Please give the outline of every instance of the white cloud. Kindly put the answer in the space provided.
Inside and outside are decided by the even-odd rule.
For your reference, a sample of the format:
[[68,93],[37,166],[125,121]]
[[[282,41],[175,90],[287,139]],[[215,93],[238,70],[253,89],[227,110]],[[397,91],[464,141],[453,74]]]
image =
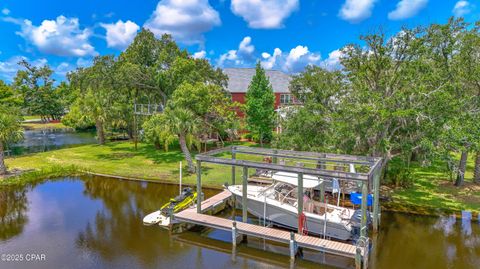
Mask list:
[[119,20],[115,23],[107,24],[103,23],[99,24],[106,29],[106,34],[107,46],[112,48],[116,48],[122,50],[126,48],[133,40],[137,33],[140,28],[137,24],[129,20],[125,22]]
[[321,62],[321,66],[327,69],[328,70],[336,70],[341,68],[341,64],[340,62],[342,55],[343,57],[343,53],[341,50],[337,49],[329,53],[328,58],[324,60]]
[[242,66],[245,64],[251,64],[254,59],[254,55],[255,47],[251,44],[252,38],[246,35],[240,43],[237,50],[231,50],[226,53],[221,55],[217,61],[217,65],[222,67],[226,65],[231,65]]
[[75,67],[66,62],[62,62],[54,69],[55,74],[62,76],[66,76],[67,73],[75,69]]
[[388,18],[392,20],[400,20],[410,18],[414,16],[422,9],[427,5],[428,1],[429,0],[402,0],[396,4],[396,9],[392,11],[388,14]]
[[231,9],[233,13],[241,17],[248,22],[249,27],[254,28],[263,28],[267,29],[274,28],[279,28],[283,26],[283,21],[294,11],[299,7],[299,0],[266,0],[262,1],[256,0],[231,0]]
[[34,66],[37,67],[43,66],[47,64],[47,60],[44,58],[39,59],[32,61],[30,61],[27,57],[23,56],[14,56],[4,61],[0,61],[0,78],[7,81],[12,81],[18,70],[22,69],[22,68],[18,63],[23,60],[27,61]]
[[[255,53],[255,48],[250,37],[246,36],[240,43],[238,49],[229,51],[221,55],[217,60],[217,66],[222,67],[253,67],[257,61],[260,61],[262,68],[280,70],[289,73],[297,73],[303,71],[307,65],[317,65],[322,64],[322,62],[320,54],[309,50],[307,46],[303,46],[299,45],[287,52],[283,52],[280,48],[275,48],[272,54],[264,52],[259,55]],[[332,52],[328,61],[333,65],[335,62],[334,57],[341,57],[336,53]]]
[[206,51],[205,50],[201,50],[201,51],[196,52],[191,56],[195,59],[205,59],[206,55]]
[[455,5],[452,11],[453,13],[456,17],[461,17],[471,12],[471,11],[473,7],[468,1],[458,1]]
[[10,14],[10,10],[7,8],[3,8],[1,11],[3,15],[9,15]]
[[203,43],[204,38],[202,34],[221,24],[221,20],[217,11],[211,7],[207,0],[161,0],[157,5],[156,9],[144,26],[149,29],[158,37],[165,33],[171,34],[176,40],[186,44]]
[[318,64],[321,59],[320,54],[310,52],[308,47],[299,45],[291,50],[286,58],[285,67],[285,71],[295,73],[299,72],[303,70],[305,66],[313,64]]
[[374,3],[378,0],[346,0],[339,12],[339,17],[350,22],[355,23],[359,22],[370,17],[374,6]]
[[251,44],[251,40],[252,41],[250,36],[246,36],[241,42],[239,45],[239,48],[238,52],[241,56],[246,57],[251,57],[255,49],[255,47]]
[[282,55],[282,51],[278,48],[275,48],[273,54],[274,55],[269,55],[271,54],[265,52],[261,54],[263,59],[261,62],[262,67],[266,69],[273,69],[276,65],[278,60],[279,62]]
[[91,59],[78,58],[76,62],[77,67],[87,67],[92,65],[93,64],[93,60]]
[[266,69],[270,69],[281,70],[288,73],[297,73],[303,71],[306,66],[311,65],[316,65],[320,64],[321,60],[320,54],[309,51],[308,47],[299,45],[288,52],[283,52],[278,48],[274,49],[273,56],[268,53],[262,53],[263,60],[261,62],[262,67]]
[[38,26],[33,25],[30,20],[22,20],[8,17],[3,20],[21,25],[21,31],[17,33],[35,46],[40,51],[47,54],[51,54],[59,56],[77,56],[96,55],[97,53],[88,40],[92,33],[88,28],[80,29],[79,21],[78,18],[67,18],[63,16],[59,16],[54,20],[45,20]]

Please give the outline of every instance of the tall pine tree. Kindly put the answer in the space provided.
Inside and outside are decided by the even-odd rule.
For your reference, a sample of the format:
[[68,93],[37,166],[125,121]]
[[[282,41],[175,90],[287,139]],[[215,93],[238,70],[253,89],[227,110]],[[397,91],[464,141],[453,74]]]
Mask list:
[[245,107],[247,128],[252,134],[257,136],[262,146],[263,146],[263,141],[270,141],[272,137],[275,120],[275,113],[274,109],[275,97],[271,84],[259,62],[256,64],[256,72],[251,81],[246,94],[246,103]]

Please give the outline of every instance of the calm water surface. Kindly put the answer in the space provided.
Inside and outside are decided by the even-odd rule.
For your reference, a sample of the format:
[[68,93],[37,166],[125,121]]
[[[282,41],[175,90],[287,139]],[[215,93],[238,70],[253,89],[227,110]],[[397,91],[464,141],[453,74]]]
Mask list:
[[10,146],[9,149],[13,155],[20,155],[24,154],[48,151],[75,145],[88,144],[96,143],[95,134],[94,132],[78,132],[68,129],[47,129],[43,130],[24,130],[24,139],[20,142]]
[[[249,238],[248,244],[238,246],[236,255],[232,255],[231,233],[215,230],[194,231],[172,236],[167,231],[155,226],[147,227],[142,224],[142,216],[155,210],[170,198],[178,193],[178,186],[122,181],[107,178],[87,177],[75,177],[46,182],[32,187],[19,189],[0,187],[0,254],[45,254],[47,260],[36,262],[10,262],[0,261],[0,268],[280,268],[290,268],[287,246],[266,242],[259,239]],[[480,224],[474,222],[467,224],[448,218],[432,218],[386,213],[382,216],[382,228],[377,240],[379,248],[371,254],[371,268],[480,268]],[[295,268],[353,268],[352,260],[305,251],[305,260],[298,261]],[[330,265],[320,265],[312,261],[323,261]],[[226,212],[224,217],[231,217],[234,213]],[[207,190],[206,197],[215,193]]]

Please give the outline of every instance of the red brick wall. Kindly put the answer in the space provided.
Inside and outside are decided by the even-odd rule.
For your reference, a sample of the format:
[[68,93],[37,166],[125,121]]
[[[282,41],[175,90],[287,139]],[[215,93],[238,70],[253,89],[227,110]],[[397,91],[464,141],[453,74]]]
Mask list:
[[[245,93],[231,93],[232,99],[233,102],[237,102],[241,104],[245,104]],[[244,112],[237,108],[236,111],[238,116],[242,118],[244,117]]]
[[[243,104],[245,104],[245,93],[231,93],[232,99],[233,102],[237,102]],[[280,97],[281,93],[275,93],[275,103],[274,108],[276,109],[279,107],[280,103]],[[244,117],[244,113],[238,109],[237,110],[237,114],[238,116],[243,118]]]

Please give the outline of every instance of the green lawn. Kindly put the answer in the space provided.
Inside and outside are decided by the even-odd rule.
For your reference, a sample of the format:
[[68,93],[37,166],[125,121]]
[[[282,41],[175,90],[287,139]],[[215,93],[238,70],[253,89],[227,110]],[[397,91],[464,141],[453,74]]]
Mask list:
[[41,117],[37,115],[30,115],[26,116],[23,116],[24,120],[36,120],[40,121],[41,119]]
[[25,129],[29,130],[54,129],[59,129],[70,128],[62,124],[61,122],[51,122],[47,123],[35,122],[23,122],[22,125]]
[[[129,142],[112,142],[103,146],[97,145],[87,145],[18,157],[6,159],[6,162],[9,169],[48,169],[52,167],[64,166],[65,167],[74,166],[90,172],[118,176],[153,180],[179,182],[179,162],[183,161],[183,171],[186,171],[186,163],[183,159],[183,154],[178,150],[174,149],[167,152],[156,150],[150,145],[139,143],[137,152],[134,149],[133,143]],[[226,182],[230,182],[231,176],[231,167],[227,166],[208,164],[202,164],[202,171],[203,176],[202,181],[205,186],[212,187],[219,187]],[[196,179],[195,175],[188,175],[184,172],[183,182],[191,184],[195,183]],[[247,157],[238,155],[239,160]],[[238,167],[238,175],[241,175],[241,169]],[[253,145],[250,143],[241,143],[244,145]]]
[[409,188],[395,190],[392,195],[393,201],[387,204],[387,208],[403,211],[413,211],[420,213],[431,214],[438,210],[445,212],[458,212],[462,210],[467,210],[480,211],[480,185],[472,183],[474,161],[471,155],[468,162],[465,184],[461,187],[455,187],[449,177],[445,172],[445,164],[439,161],[434,163],[429,167],[422,167],[417,164],[413,164],[413,186]]

